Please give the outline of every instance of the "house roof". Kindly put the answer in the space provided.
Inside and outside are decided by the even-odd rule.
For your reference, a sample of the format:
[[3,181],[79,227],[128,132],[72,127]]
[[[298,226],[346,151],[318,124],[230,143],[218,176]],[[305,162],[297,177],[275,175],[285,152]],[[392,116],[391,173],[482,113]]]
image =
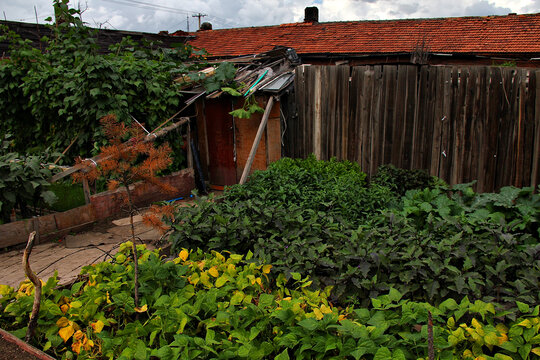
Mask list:
[[[110,45],[118,43],[124,38],[128,37],[137,42],[144,44],[144,41],[153,42],[160,47],[172,47],[177,43],[184,43],[191,34],[181,31],[177,31],[174,35],[166,33],[158,33],[160,34],[106,29],[95,29],[97,32],[97,42],[100,47],[100,52],[107,53]],[[23,39],[27,39],[31,41],[33,47],[40,48],[45,47],[46,43],[41,40],[44,36],[50,37],[52,32],[49,26],[43,24],[27,23],[0,20],[0,25],[7,26],[8,29],[18,34]],[[9,53],[10,41],[5,39],[0,42],[0,57]]]
[[504,16],[466,17],[372,21],[328,22],[324,23],[310,22],[285,24],[273,26],[253,27],[200,31],[192,33],[196,37],[188,42],[193,46],[206,49],[212,57],[225,57],[255,54],[268,51],[277,46],[293,47],[300,55],[316,54],[355,55],[399,54],[411,53],[424,42],[430,53],[467,54],[491,56],[504,55],[520,56],[520,55],[540,53],[540,13],[520,15],[511,14]]

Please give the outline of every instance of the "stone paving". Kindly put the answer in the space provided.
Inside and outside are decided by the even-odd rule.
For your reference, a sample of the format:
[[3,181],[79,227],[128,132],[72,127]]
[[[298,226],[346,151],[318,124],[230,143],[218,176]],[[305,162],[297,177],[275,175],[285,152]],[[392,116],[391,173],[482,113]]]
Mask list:
[[[112,254],[116,253],[120,243],[129,240],[131,234],[129,218],[124,218],[104,224],[97,224],[89,231],[73,235],[69,235],[60,241],[43,243],[34,246],[29,260],[32,269],[40,279],[45,281],[57,271],[60,285],[66,283],[76,278],[83,266],[102,261]],[[22,263],[23,247],[19,249],[13,249],[8,251],[0,250],[0,284],[16,287],[25,279]],[[143,225],[141,216],[136,216],[134,220],[136,237],[152,248],[151,242],[160,238],[160,233],[154,229]]]

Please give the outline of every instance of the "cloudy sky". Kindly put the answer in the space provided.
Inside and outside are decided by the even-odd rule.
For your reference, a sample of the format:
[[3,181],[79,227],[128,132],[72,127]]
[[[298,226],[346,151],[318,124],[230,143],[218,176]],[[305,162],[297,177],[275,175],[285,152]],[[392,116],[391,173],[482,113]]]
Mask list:
[[[355,20],[373,20],[407,18],[445,17],[478,15],[503,15],[511,12],[520,13],[540,13],[540,0],[360,0],[183,0],[71,0],[72,6],[84,9],[83,20],[91,26],[125,30],[153,32],[164,30],[171,32],[178,30],[186,31],[189,21],[189,30],[196,30],[198,26],[197,14],[205,14],[201,21],[207,21],[213,24],[214,29],[223,28],[269,25],[302,21],[305,6],[317,6],[319,10],[319,18],[320,22]],[[1,17],[8,20],[30,22],[36,22],[36,16],[40,22],[53,14],[52,0],[0,0]]]

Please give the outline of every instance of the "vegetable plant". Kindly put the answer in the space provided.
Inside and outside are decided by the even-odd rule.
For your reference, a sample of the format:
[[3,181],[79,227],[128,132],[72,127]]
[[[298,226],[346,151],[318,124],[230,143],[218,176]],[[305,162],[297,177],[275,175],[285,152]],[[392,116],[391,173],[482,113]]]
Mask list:
[[[469,300],[466,296],[459,301],[448,299],[437,306],[408,300],[393,287],[385,294],[372,299],[367,306],[337,308],[328,298],[331,289],[310,290],[310,280],[297,273],[276,274],[273,266],[254,262],[250,252],[245,256],[226,253],[181,250],[176,258],[169,260],[160,259],[157,251],[147,251],[143,245],[138,246],[141,281],[141,304],[136,307],[132,296],[133,278],[132,244],[128,242],[121,245],[113,261],[84,267],[78,282],[70,286],[58,287],[56,275],[44,284],[41,310],[33,344],[59,359],[150,359],[378,359],[427,359],[427,324],[428,310],[433,316],[434,347],[436,359],[538,359],[540,350],[538,343],[540,326],[539,305],[531,306],[518,302],[516,309],[508,310],[495,303]],[[26,321],[31,308],[33,285],[26,280],[17,289],[0,285],[0,326],[19,336],[24,336]]]

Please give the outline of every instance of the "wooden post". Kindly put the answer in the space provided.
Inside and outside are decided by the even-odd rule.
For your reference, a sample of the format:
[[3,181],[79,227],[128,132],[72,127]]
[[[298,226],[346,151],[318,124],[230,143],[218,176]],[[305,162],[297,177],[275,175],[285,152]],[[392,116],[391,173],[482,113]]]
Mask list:
[[191,124],[190,126],[191,121],[188,121],[187,126],[187,162],[188,168],[194,169],[193,168],[193,161],[191,145]]
[[321,102],[322,104],[321,71],[321,67],[316,67],[315,72],[315,82],[314,91],[315,95],[314,104],[314,116],[313,147],[313,151],[317,160],[321,160],[322,152],[322,134],[321,130],[322,126],[322,109]]
[[83,191],[85,199],[85,203],[88,204],[90,204],[90,194],[91,196],[89,184],[87,179],[85,178],[84,177],[82,181],[83,185]]
[[246,181],[250,171],[258,146],[265,128],[272,108],[274,103],[274,99],[272,95],[268,101],[259,127],[254,141],[249,155],[240,180],[239,184],[244,184]]
[[36,234],[35,235],[35,239],[34,243],[37,244],[41,243],[40,242],[40,232],[39,219],[38,217],[34,217],[32,220],[32,224],[33,230]]

